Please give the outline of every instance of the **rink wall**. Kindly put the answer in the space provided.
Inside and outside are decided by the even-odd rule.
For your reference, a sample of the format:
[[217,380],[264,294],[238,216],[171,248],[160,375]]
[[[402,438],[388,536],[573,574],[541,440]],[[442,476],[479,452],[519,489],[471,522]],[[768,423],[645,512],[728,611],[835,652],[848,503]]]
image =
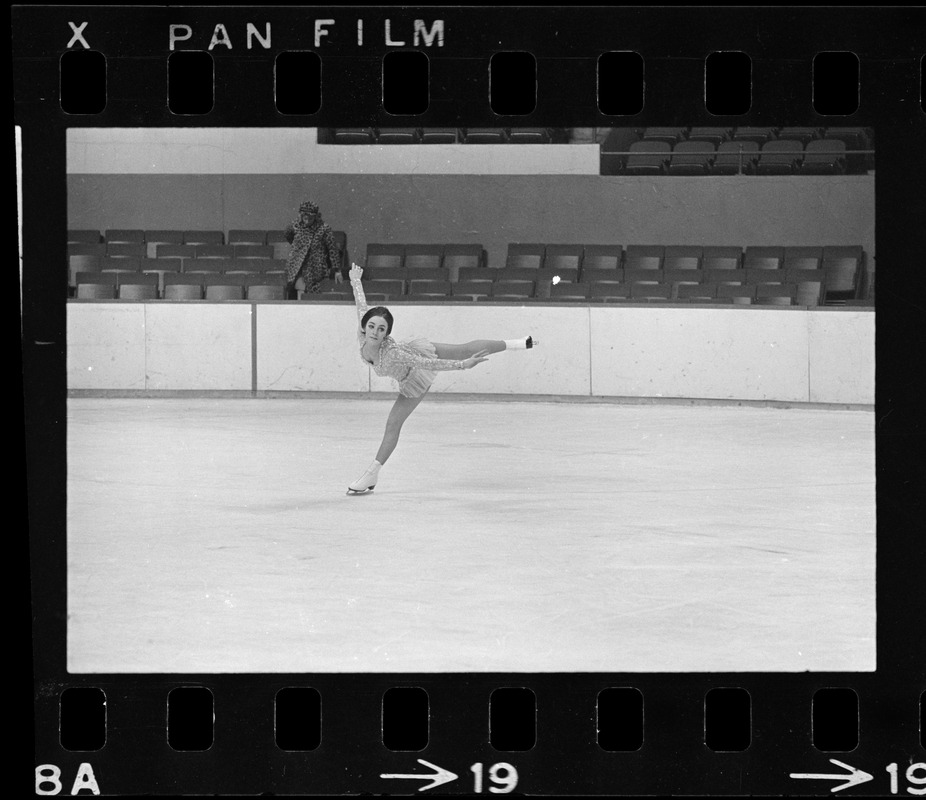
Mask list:
[[[440,374],[432,390],[438,393],[766,401],[870,405],[874,403],[874,312],[843,308],[673,307],[633,306],[607,307],[535,305],[521,307],[443,303],[439,305],[395,305],[397,339],[425,336],[435,341],[461,342],[476,338],[508,338],[531,332],[542,344],[532,354],[499,354],[473,370]],[[160,302],[79,301],[67,303],[67,389],[84,392],[242,391],[247,392],[393,392],[391,380],[380,378],[360,362],[356,345],[353,303]]]

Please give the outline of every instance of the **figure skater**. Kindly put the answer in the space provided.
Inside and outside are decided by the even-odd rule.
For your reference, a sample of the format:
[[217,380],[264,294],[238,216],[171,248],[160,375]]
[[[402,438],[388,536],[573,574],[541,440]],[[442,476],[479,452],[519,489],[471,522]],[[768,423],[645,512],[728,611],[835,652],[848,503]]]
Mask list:
[[392,338],[393,316],[387,308],[380,306],[369,308],[361,282],[362,268],[353,263],[349,275],[354,295],[360,327],[358,334],[361,360],[372,366],[376,375],[392,377],[397,383],[399,394],[388,417],[385,433],[375,459],[363,475],[349,486],[348,494],[364,494],[372,491],[377,484],[379,471],[395,449],[403,424],[425,396],[436,376],[436,371],[469,369],[487,360],[489,355],[508,349],[530,349],[539,343],[530,336],[514,340],[477,340],[464,344],[445,344],[435,343],[423,338],[397,342]]

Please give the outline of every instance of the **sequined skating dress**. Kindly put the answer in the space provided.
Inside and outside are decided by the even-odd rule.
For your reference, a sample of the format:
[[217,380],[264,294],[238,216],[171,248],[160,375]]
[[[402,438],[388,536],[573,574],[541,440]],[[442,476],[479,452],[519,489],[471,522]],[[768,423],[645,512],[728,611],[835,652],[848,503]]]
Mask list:
[[[407,397],[419,397],[429,389],[436,376],[437,371],[457,370],[464,369],[463,361],[437,358],[435,346],[428,339],[419,338],[398,342],[388,335],[383,341],[376,362],[372,364],[363,357],[362,350],[364,335],[361,328],[358,338],[361,348],[361,359],[367,364],[371,364],[375,373],[382,377],[390,377],[397,383],[399,393]],[[351,282],[356,304],[358,319],[362,323],[362,317],[369,309],[360,279],[351,278]]]

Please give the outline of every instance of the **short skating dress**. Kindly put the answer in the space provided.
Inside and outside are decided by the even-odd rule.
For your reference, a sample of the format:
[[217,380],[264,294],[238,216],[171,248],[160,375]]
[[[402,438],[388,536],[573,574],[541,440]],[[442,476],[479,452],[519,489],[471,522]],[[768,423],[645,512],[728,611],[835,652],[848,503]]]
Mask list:
[[[464,369],[463,361],[438,358],[434,345],[427,338],[419,338],[398,342],[388,335],[382,342],[377,362],[371,365],[375,373],[382,377],[390,377],[396,382],[399,393],[410,398],[420,397],[429,389],[435,378],[438,371],[457,370]],[[359,321],[369,309],[361,282],[356,279],[351,279]],[[357,337],[362,347],[364,335],[362,329]],[[371,364],[364,359],[361,352],[361,358],[365,363]]]

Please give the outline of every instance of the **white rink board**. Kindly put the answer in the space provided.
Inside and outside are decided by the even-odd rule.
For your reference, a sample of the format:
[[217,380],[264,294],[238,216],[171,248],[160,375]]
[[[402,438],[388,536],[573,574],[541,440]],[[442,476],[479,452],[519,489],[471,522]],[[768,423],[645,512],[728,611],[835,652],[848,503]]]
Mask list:
[[257,304],[256,363],[256,387],[258,391],[328,391],[369,392],[369,377],[367,368],[361,363],[356,345],[357,315],[353,304],[324,305],[312,303]]
[[145,367],[146,305],[138,303],[68,303],[66,307],[67,323],[67,385],[69,389],[86,390],[143,390],[147,388]]
[[251,320],[251,304],[173,303],[148,303],[146,307],[146,334],[147,389],[152,390],[250,390],[252,385]]
[[604,396],[734,399],[769,401],[807,401],[809,396],[807,373],[807,324],[804,312],[749,309],[745,311],[701,309],[592,308],[591,316],[593,395]]
[[814,313],[809,315],[809,348],[810,401],[824,403],[873,403],[875,395],[875,317],[874,313],[852,312],[835,313]]

